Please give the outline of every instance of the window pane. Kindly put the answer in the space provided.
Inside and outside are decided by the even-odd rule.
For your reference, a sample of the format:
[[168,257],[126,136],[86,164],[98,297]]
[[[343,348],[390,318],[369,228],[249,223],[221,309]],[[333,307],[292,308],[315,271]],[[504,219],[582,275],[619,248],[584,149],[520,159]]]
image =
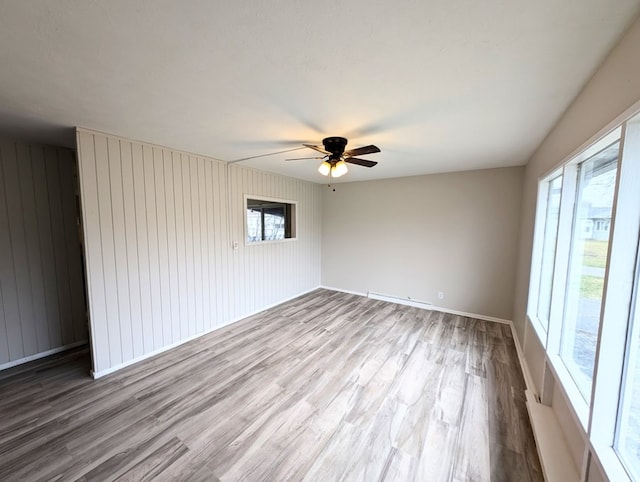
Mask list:
[[260,241],[262,240],[262,209],[258,208],[247,208],[247,238],[249,242]]
[[265,241],[283,240],[296,237],[296,204],[271,199],[246,198],[247,240],[249,243]]
[[537,311],[537,317],[544,325],[547,330],[548,326],[550,311],[551,295],[558,229],[558,225],[560,205],[560,198],[562,182],[562,174],[549,181],[545,218],[540,280]]
[[[619,143],[615,142],[579,165],[578,173],[577,196],[575,206],[564,311],[560,355],[586,401],[590,402],[595,353],[599,324],[610,229],[603,229],[610,224],[614,196]],[[602,229],[595,228],[600,220]]]
[[640,303],[638,289],[639,276],[636,276],[635,313],[630,325],[630,341],[625,359],[625,369],[617,434],[616,448],[627,469],[633,473],[635,478],[640,480],[640,313]]
[[265,226],[265,233],[264,240],[272,240],[285,239],[284,233],[285,211],[284,205],[283,207],[272,208],[268,210],[265,210],[264,220]]

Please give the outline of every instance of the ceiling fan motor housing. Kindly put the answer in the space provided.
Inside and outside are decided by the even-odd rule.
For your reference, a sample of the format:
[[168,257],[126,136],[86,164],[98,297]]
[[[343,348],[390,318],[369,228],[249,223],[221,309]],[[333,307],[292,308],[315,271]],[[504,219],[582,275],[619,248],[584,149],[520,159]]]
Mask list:
[[335,160],[339,160],[343,153],[348,142],[346,138],[340,137],[328,137],[323,139],[323,143],[325,150],[331,153],[331,159]]

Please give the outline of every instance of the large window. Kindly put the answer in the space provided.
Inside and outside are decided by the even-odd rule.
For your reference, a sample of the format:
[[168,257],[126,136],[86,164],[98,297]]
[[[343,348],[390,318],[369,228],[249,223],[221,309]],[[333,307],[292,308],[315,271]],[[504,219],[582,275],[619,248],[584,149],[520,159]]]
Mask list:
[[577,166],[577,183],[569,259],[569,269],[565,294],[564,315],[561,339],[560,355],[585,400],[590,401],[596,346],[601,310],[609,237],[609,231],[598,231],[593,228],[596,220],[611,220],[616,177],[619,143],[617,142],[597,153]]
[[252,243],[264,241],[274,241],[288,239],[296,237],[296,225],[295,223],[296,207],[295,203],[263,198],[246,197],[246,238],[248,243]]
[[554,169],[539,181],[538,198],[528,309],[531,325],[545,349],[545,371],[540,396],[543,403],[551,403],[556,389],[564,393],[585,436],[585,452],[603,468],[611,480],[640,480],[640,116],[636,116]]

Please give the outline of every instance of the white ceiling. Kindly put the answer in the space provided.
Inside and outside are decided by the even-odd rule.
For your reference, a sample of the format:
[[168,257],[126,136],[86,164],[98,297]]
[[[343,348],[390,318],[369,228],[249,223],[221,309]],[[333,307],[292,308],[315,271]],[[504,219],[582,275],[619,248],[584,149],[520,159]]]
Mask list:
[[[350,181],[524,164],[639,11],[640,0],[385,0],[266,1],[192,0],[106,0],[0,1],[0,134],[42,142],[74,146],[72,126],[86,127],[230,161],[294,148],[305,142],[320,144],[323,136],[348,136],[350,148],[375,143],[383,152],[362,157],[380,162],[374,169],[352,166],[343,181]],[[285,158],[316,154],[305,149],[284,154],[257,158],[242,164],[317,182],[327,179],[317,173],[318,161],[284,162]]]

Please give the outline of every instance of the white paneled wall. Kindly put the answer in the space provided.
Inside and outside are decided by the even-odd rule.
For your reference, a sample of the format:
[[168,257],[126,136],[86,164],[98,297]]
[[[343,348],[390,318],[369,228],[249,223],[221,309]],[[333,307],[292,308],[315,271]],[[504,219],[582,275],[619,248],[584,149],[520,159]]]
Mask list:
[[71,150],[4,141],[0,141],[0,369],[88,340],[87,333],[80,243],[77,220],[77,207],[75,195],[75,156]]
[[[97,376],[202,334],[316,287],[320,284],[320,185],[226,164],[216,160],[78,128],[77,134],[87,266],[87,277],[94,372]],[[255,246],[244,246],[244,194],[259,195],[298,201],[298,240]],[[232,249],[235,240],[239,248]]]

